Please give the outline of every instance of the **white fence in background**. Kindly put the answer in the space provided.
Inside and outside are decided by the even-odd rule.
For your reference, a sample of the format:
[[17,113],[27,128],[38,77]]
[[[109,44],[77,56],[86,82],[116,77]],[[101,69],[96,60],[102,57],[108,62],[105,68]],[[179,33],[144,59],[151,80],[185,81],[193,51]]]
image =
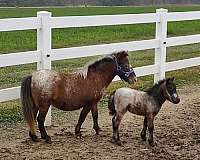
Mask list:
[[[200,43],[200,34],[167,38],[167,22],[175,21],[194,20],[200,19],[200,11],[184,12],[174,12],[168,13],[167,9],[157,9],[156,13],[138,14],[111,15],[85,16],[52,17],[50,12],[42,11],[37,13],[37,17],[23,18],[0,19],[0,31],[7,31],[22,30],[37,29],[37,50],[33,51],[14,53],[0,55],[0,67],[3,67],[37,62],[37,69],[51,69],[51,61],[65,59],[83,57],[107,54],[117,50],[125,50],[134,51],[150,49],[155,49],[155,63],[151,65],[135,68],[135,72],[138,77],[147,75],[154,74],[154,82],[165,77],[165,72],[200,65],[200,57],[170,62],[166,62],[166,49],[167,47],[197,43]],[[58,28],[82,27],[93,26],[119,25],[124,24],[141,24],[143,23],[156,23],[156,34],[155,39],[147,40],[126,42],[106,44],[66,48],[56,49],[52,49],[51,44],[51,28]],[[18,99],[20,95],[20,87],[9,88],[0,90],[0,102],[9,101],[9,100]],[[51,125],[51,116],[49,111],[46,125]]]

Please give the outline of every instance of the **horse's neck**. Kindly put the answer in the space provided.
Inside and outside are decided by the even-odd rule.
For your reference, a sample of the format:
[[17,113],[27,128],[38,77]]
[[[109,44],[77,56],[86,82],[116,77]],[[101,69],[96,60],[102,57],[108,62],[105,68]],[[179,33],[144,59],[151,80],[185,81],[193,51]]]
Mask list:
[[106,66],[102,69],[92,73],[90,73],[94,75],[92,76],[95,77],[96,81],[96,82],[100,83],[103,88],[108,86],[112,81],[116,74],[115,73],[115,68],[114,64],[108,64],[110,65],[106,67]]
[[155,91],[152,95],[154,98],[159,107],[161,107],[166,100],[166,98],[164,96],[162,89],[162,87],[159,87],[159,89]]

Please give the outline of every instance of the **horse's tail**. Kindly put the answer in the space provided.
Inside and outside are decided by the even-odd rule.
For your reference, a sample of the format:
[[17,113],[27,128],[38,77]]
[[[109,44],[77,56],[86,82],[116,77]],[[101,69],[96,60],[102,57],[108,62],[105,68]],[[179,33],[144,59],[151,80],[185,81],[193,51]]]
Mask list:
[[108,102],[109,115],[114,115],[116,112],[114,102],[114,96],[116,91],[114,91],[110,96]]
[[32,76],[28,76],[26,77],[22,80],[21,87],[21,96],[22,108],[24,117],[28,124],[30,128],[31,134],[35,135],[36,130],[35,125],[35,120],[33,112],[34,103],[32,98],[31,89],[31,82]]

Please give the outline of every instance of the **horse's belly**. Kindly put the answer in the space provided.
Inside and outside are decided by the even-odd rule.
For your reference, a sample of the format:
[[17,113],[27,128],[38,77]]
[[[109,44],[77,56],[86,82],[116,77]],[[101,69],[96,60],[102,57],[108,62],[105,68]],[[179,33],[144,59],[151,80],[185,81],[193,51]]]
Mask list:
[[83,104],[77,104],[69,103],[61,101],[56,101],[58,102],[55,101],[51,103],[53,104],[52,105],[57,108],[65,111],[70,111],[77,110],[83,107]]

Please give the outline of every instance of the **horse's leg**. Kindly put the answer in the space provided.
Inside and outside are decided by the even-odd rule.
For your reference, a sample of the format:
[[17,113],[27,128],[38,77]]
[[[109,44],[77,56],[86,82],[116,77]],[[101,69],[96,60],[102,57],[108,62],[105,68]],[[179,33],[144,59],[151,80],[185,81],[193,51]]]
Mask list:
[[100,130],[101,130],[98,124],[98,114],[97,103],[95,103],[91,108],[92,115],[93,119],[93,128],[96,132],[97,136],[98,135]]
[[143,128],[141,132],[141,137],[143,141],[146,141],[146,137],[147,123],[147,117],[144,118]]
[[[34,126],[32,126],[30,132],[29,130],[29,135],[33,141],[38,142],[39,140],[37,136],[36,135],[36,129],[32,129],[36,127]],[[32,109],[33,109],[33,111],[34,123],[31,125],[35,125],[35,120],[38,112],[38,108],[34,105]]]
[[45,118],[47,114],[49,107],[48,105],[48,108],[44,110],[40,111],[39,112],[37,119],[38,122],[38,126],[41,134],[41,138],[46,140],[47,143],[51,143],[51,137],[49,136],[48,135],[46,131],[44,126]]
[[78,122],[75,128],[75,133],[76,135],[81,137],[81,132],[80,131],[82,123],[84,122],[87,115],[91,109],[91,106],[87,106],[83,107],[82,111],[81,111]]
[[154,146],[153,134],[154,126],[154,122],[153,124],[154,118],[154,116],[153,115],[149,115],[147,118],[147,123],[149,134],[148,141],[150,145],[150,146]]
[[118,145],[122,145],[121,140],[120,142],[119,131],[119,126],[123,116],[123,114],[115,114],[112,119],[113,133],[112,141]]

